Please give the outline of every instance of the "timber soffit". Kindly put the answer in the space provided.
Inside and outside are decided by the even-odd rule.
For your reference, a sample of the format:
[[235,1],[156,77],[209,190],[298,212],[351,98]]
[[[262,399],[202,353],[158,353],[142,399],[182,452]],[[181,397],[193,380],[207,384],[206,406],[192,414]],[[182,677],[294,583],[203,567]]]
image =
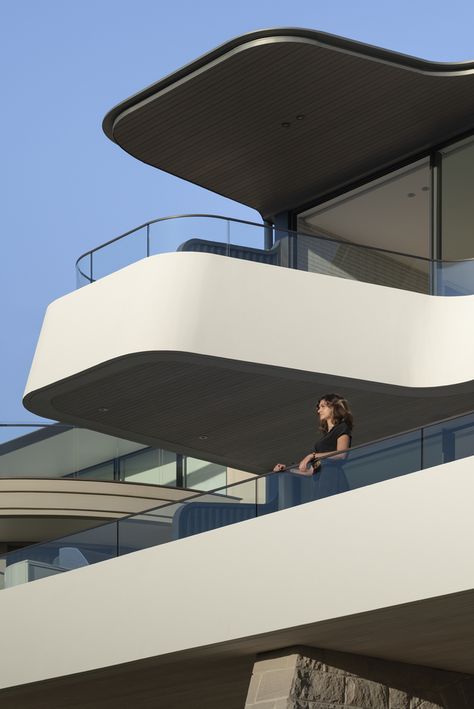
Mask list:
[[313,30],[284,28],[256,31],[231,40],[114,107],[104,118],[103,127],[108,137],[133,156],[157,168],[252,207],[266,217],[296,207],[405,160],[416,157],[474,129],[474,62],[442,63],[420,59]]

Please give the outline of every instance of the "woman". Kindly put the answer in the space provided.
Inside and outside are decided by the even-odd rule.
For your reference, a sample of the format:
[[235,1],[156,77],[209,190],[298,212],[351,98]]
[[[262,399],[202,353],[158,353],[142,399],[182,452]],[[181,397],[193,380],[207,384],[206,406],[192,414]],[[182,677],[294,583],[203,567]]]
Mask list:
[[[348,485],[340,463],[346,457],[345,452],[351,447],[353,421],[353,417],[347,400],[334,392],[323,396],[319,399],[316,410],[320,420],[320,430],[323,435],[316,443],[312,452],[308,454],[299,462],[298,469],[292,467],[292,472],[297,472],[302,475],[309,476],[315,475],[315,497],[323,497],[340,492],[348,489]],[[283,471],[287,466],[283,464],[278,464],[273,468],[274,472]],[[321,460],[328,457],[327,465],[321,466]]]

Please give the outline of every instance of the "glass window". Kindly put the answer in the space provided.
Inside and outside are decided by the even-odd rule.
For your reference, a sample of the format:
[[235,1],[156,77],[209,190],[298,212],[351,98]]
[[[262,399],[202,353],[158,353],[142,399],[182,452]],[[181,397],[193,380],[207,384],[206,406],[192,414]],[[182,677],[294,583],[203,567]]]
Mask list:
[[120,461],[120,479],[129,482],[162,485],[176,486],[176,454],[162,449],[147,448],[136,453],[123,457]]
[[441,190],[442,256],[443,260],[453,260],[466,259],[474,257],[474,141],[463,145],[443,151],[441,174],[442,175]]
[[100,481],[114,481],[114,460],[79,471],[75,474],[71,475],[71,477],[76,477],[82,479],[86,479]]
[[[425,159],[406,168],[394,172],[310,209],[298,216],[297,231],[308,236],[298,236],[298,267],[303,270],[422,292],[429,292],[430,275],[428,262],[422,260],[430,257],[431,174],[429,160]],[[399,252],[394,254],[385,251]]]
[[227,469],[223,466],[194,458],[186,457],[186,487],[201,490],[211,490],[226,485],[226,475]]

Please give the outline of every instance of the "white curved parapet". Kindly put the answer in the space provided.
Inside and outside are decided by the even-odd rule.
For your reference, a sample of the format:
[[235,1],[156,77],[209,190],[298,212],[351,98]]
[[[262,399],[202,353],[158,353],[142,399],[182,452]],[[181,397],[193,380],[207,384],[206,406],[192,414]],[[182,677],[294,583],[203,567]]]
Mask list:
[[[37,414],[176,450],[250,470],[250,459],[241,459],[236,449],[263,450],[268,428],[277,439],[280,420],[282,434],[301,428],[297,411],[309,418],[316,394],[341,388],[355,406],[361,422],[357,443],[472,409],[472,383],[474,371],[474,296],[438,297],[203,253],[173,253],[147,258],[53,302],[48,308],[25,392],[25,405]],[[366,424],[375,413],[374,405],[380,407],[380,428],[371,424],[370,436]],[[438,396],[444,400],[437,408],[429,399]],[[256,460],[256,470],[265,468]],[[228,438],[232,428],[236,440]]]
[[144,351],[173,351],[188,352],[333,375],[405,387],[442,387],[474,379],[474,296],[452,298],[432,296],[326,276],[207,254],[173,253],[145,259],[55,301],[48,308],[25,392],[27,398],[36,390],[118,357]]

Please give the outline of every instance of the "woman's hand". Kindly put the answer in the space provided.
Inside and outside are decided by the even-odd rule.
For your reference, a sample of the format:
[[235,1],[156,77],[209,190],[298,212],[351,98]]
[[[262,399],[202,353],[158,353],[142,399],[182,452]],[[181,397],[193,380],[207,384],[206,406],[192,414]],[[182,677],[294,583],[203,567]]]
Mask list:
[[285,470],[286,466],[285,464],[276,464],[273,469],[273,472],[280,472],[284,470]]
[[310,453],[301,460],[299,464],[298,468],[300,472],[305,474],[309,474],[308,469],[308,467],[313,460],[315,460],[316,457],[314,453]]

